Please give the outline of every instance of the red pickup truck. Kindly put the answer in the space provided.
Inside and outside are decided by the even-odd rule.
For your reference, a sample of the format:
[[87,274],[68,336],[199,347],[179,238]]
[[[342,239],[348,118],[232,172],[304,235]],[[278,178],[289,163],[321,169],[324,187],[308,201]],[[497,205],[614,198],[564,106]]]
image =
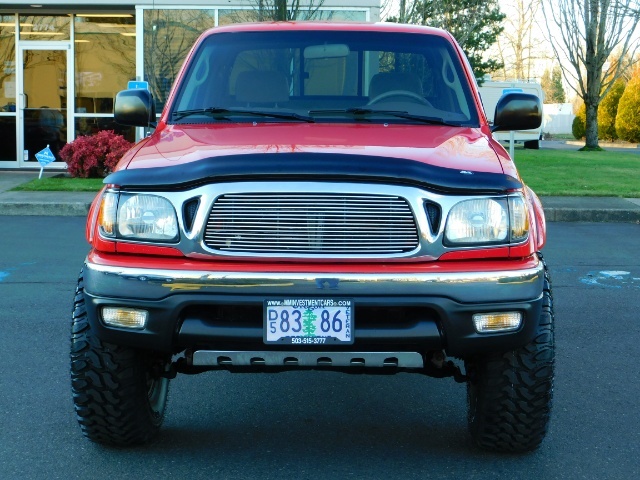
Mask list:
[[523,93],[506,93],[497,105],[493,125],[485,119],[474,76],[465,55],[449,33],[433,28],[392,24],[288,23],[228,25],[204,32],[187,57],[161,115],[156,119],[153,96],[145,89],[122,91],[116,97],[115,116],[118,123],[154,129],[123,157],[90,208],[86,234],[91,247],[78,281],[73,312],[71,372],[75,410],[84,435],[98,443],[126,445],[150,441],[162,424],[170,379],[178,374],[222,370],[233,372],[278,372],[290,370],[330,370],[355,373],[419,373],[435,377],[450,377],[467,384],[469,432],[479,447],[500,451],[530,451],[545,437],[551,409],[554,363],[553,317],[550,279],[540,252],[546,236],[542,203],[520,178],[513,162],[491,132],[536,128],[541,122],[540,99]]

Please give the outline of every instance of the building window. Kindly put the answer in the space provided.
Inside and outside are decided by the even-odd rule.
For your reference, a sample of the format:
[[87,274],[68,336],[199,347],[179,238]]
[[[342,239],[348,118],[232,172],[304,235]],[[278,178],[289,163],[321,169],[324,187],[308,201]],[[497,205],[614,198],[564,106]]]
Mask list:
[[20,30],[19,34],[21,40],[38,41],[59,41],[70,40],[70,24],[71,20],[69,16],[47,16],[38,15],[34,16],[20,16]]
[[316,12],[312,20],[329,21],[349,21],[362,22],[367,21],[367,12],[360,10],[320,10]]
[[[310,20],[333,21],[367,21],[367,12],[363,10],[351,10],[343,9],[337,10],[313,8],[302,6],[297,10],[290,9],[287,13],[289,20]],[[250,9],[219,9],[219,26],[242,22],[271,21],[275,13],[272,7],[266,7],[262,10],[257,7]]]
[[144,10],[144,75],[155,100],[158,113],[163,108],[173,83],[183,62],[195,41],[204,30],[215,26],[215,10],[206,10],[158,9],[158,10]]
[[135,131],[131,128],[124,128],[116,124],[113,119],[113,104],[116,93],[127,87],[128,81],[135,80],[135,16],[131,14],[120,14],[112,17],[89,15],[77,15],[75,19],[75,120],[76,136],[95,133],[100,130],[108,129],[124,135],[133,140]]
[[219,16],[218,25],[221,26],[227,25],[235,23],[248,22],[253,22],[258,21],[258,17],[257,13],[253,10],[241,9],[219,9]]

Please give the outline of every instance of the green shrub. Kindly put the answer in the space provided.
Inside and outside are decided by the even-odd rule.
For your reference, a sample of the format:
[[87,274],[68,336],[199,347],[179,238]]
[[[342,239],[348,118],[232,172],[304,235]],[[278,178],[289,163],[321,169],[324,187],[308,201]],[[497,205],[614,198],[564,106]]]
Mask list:
[[626,83],[624,79],[618,79],[607,94],[600,103],[598,110],[598,136],[600,140],[611,141],[615,140],[619,137],[616,132],[616,118],[620,99],[625,89]]
[[95,134],[86,136],[80,136],[73,141],[66,144],[60,151],[59,155],[67,164],[67,169],[72,177],[91,178],[97,178],[104,177],[113,170],[121,158],[133,144],[120,135],[111,130],[102,130]]
[[640,143],[640,115],[637,113],[640,112],[640,69],[637,69],[631,79],[628,83],[620,99],[617,113],[615,126],[618,137],[623,140],[634,143]]
[[583,102],[576,112],[576,116],[573,121],[572,126],[572,133],[574,137],[579,140],[585,137],[586,131],[586,107]]

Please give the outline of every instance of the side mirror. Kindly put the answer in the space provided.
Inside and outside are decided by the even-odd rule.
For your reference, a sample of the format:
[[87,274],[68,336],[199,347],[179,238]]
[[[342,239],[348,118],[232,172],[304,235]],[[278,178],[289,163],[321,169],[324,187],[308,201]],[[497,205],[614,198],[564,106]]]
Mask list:
[[542,120],[542,104],[540,100],[536,95],[515,92],[503,95],[499,100],[496,106],[492,131],[501,131],[524,130],[535,129],[541,126]]
[[146,127],[155,125],[155,103],[151,94],[148,90],[142,89],[131,89],[121,91],[116,95],[114,107],[114,117],[116,122],[122,125],[141,127]]

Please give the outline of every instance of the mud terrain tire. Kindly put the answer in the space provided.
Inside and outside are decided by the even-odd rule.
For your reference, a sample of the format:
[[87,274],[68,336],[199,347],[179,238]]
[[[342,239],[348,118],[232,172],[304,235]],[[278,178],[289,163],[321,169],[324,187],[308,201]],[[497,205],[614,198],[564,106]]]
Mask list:
[[547,270],[545,265],[545,273],[542,310],[536,335],[532,342],[521,348],[501,354],[494,354],[473,358],[465,362],[469,379],[467,383],[468,411],[468,424],[471,435],[476,444],[483,449],[504,452],[525,452],[537,449],[546,434],[551,409],[554,371],[554,322],[551,285]]
[[163,421],[167,400],[169,379],[151,374],[160,370],[167,360],[132,348],[101,342],[93,332],[87,318],[83,288],[82,273],[76,289],[72,319],[71,354],[71,375],[73,399],[77,418],[85,436],[95,442],[108,445],[123,446],[145,443],[156,435]]

